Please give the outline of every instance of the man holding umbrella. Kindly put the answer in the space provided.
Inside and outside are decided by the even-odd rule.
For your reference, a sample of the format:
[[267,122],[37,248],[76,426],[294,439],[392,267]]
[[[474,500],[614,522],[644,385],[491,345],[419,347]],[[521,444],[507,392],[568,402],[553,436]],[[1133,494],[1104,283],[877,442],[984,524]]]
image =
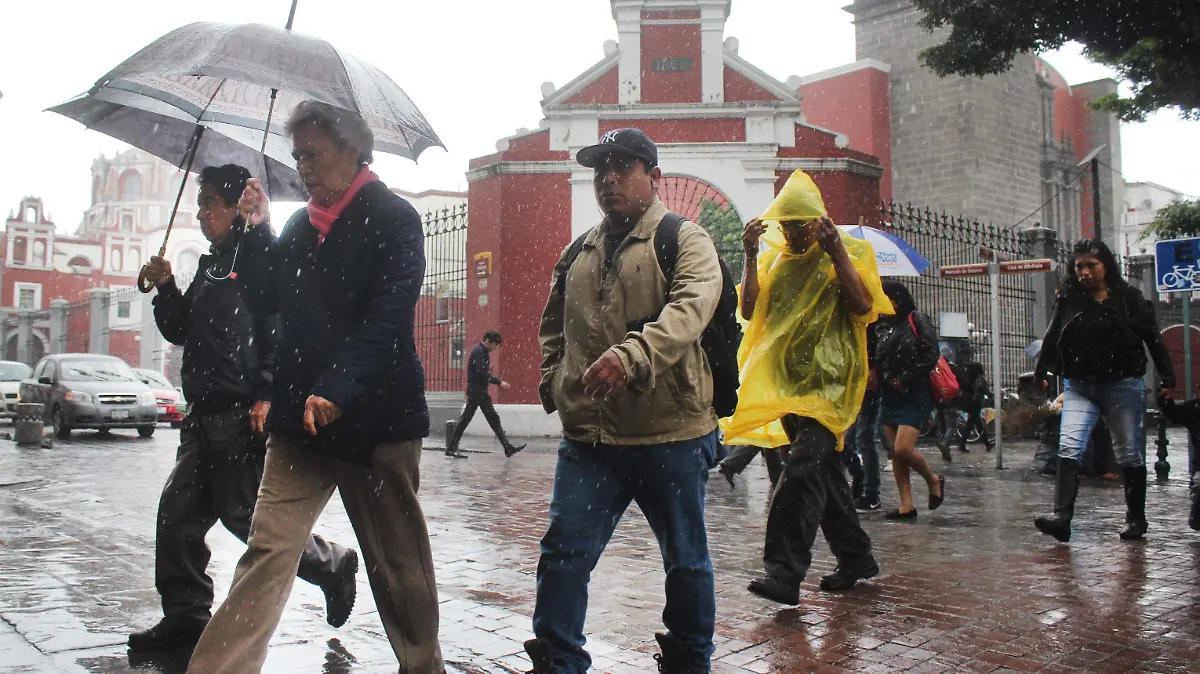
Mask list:
[[[248,269],[262,265],[274,240],[263,211],[251,205],[266,201],[261,188],[244,167],[231,165],[206,167],[199,175],[198,220],[213,249],[201,259],[197,275],[184,294],[176,285],[169,261],[155,256],[148,265],[145,277],[159,289],[153,308],[158,327],[168,341],[184,347],[182,372],[183,390],[192,407],[181,428],[178,458],[161,496],[157,517],[155,581],[165,616],[155,627],[129,635],[129,645],[135,652],[193,646],[208,622],[214,597],[212,579],[204,572],[211,555],[204,538],[218,520],[241,541],[247,540],[263,470],[265,448],[261,439],[275,363],[274,316],[252,309],[251,293],[243,292]],[[299,560],[298,576],[324,589],[328,622],[337,628],[346,622],[355,602],[358,553],[310,535]],[[239,197],[246,202],[251,228],[246,229],[238,207]]]

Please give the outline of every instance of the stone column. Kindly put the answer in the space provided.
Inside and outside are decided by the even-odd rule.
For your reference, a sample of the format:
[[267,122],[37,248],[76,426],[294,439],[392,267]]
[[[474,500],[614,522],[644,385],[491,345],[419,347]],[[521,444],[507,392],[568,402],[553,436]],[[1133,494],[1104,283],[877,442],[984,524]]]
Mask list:
[[17,313],[17,360],[32,366],[31,357],[31,341],[33,338],[32,330],[33,316],[33,312],[26,310],[19,310]]
[[61,297],[50,301],[50,336],[49,353],[56,354],[66,352],[69,303]]
[[[1157,289],[1155,274],[1155,257],[1149,254],[1130,256],[1129,261],[1129,276],[1127,281],[1142,292],[1145,297],[1152,302],[1157,315],[1161,315],[1162,307]],[[1155,407],[1154,397],[1159,386],[1160,378],[1152,360],[1147,357],[1148,365],[1145,380],[1147,392],[1147,406]]]
[[[1057,285],[1064,270],[1059,268],[1052,272],[1032,275],[1032,282],[1035,298],[1035,304],[1028,317],[1029,323],[1029,333],[1039,337],[1044,334],[1052,314]],[[1028,258],[1033,259],[1049,258],[1056,259],[1058,239],[1057,234],[1054,230],[1041,227],[1036,227],[1021,232],[1021,236]]]
[[107,288],[94,288],[89,291],[90,324],[89,329],[89,353],[109,354],[109,310],[111,290]]

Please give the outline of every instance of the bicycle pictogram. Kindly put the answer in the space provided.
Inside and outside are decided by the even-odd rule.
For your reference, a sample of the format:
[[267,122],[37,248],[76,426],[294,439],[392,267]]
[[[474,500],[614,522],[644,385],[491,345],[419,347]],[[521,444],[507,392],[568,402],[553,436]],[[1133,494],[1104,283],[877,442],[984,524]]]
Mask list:
[[1194,266],[1188,265],[1174,265],[1173,270],[1163,275],[1160,285],[1165,288],[1172,289],[1188,288],[1195,287],[1198,273],[1200,275],[1200,269]]

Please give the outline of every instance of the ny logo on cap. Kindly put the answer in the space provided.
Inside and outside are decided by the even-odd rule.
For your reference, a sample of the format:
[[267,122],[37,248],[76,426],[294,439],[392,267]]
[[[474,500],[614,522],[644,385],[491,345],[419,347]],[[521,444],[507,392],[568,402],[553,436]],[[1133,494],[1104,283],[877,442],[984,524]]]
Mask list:
[[600,140],[600,143],[604,144],[609,143],[614,143],[617,141],[617,137],[620,130],[611,130],[604,135]]

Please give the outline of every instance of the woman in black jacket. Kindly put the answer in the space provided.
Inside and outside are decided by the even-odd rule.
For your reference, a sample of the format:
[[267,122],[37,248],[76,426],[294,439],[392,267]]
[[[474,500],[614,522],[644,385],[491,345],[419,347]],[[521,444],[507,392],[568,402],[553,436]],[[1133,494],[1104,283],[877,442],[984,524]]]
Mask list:
[[1117,464],[1121,466],[1127,510],[1126,526],[1119,536],[1126,540],[1142,539],[1148,526],[1145,517],[1146,470],[1141,448],[1142,421],[1145,408],[1144,378],[1147,363],[1145,348],[1149,347],[1164,390],[1174,389],[1175,378],[1171,362],[1158,330],[1153,305],[1120,277],[1120,269],[1110,249],[1101,241],[1085,239],[1075,244],[1073,260],[1057,297],[1053,317],[1045,335],[1034,378],[1048,389],[1048,372],[1053,372],[1065,379],[1056,484],[1054,516],[1036,518],[1035,525],[1042,532],[1064,542],[1069,540],[1082,458],[1093,430],[1102,416],[1111,430],[1113,450]]
[[899,507],[885,514],[888,519],[916,519],[917,511],[912,500],[910,470],[915,469],[925,480],[929,489],[929,508],[934,511],[943,503],[945,478],[934,473],[916,446],[922,424],[932,413],[933,401],[929,378],[937,364],[939,355],[936,332],[929,316],[917,311],[911,294],[902,283],[888,280],[883,283],[883,289],[893,303],[895,314],[881,318],[876,347],[877,375],[881,392],[881,422],[888,443],[893,446],[893,472],[900,499]]

